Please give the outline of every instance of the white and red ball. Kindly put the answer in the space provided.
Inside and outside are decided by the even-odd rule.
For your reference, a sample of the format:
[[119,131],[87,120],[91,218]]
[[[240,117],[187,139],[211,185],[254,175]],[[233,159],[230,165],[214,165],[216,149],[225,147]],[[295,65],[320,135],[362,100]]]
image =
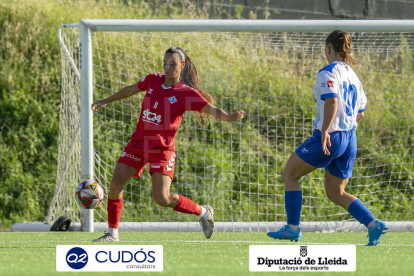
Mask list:
[[78,203],[82,208],[89,209],[94,209],[100,206],[104,198],[104,189],[98,182],[91,180],[81,182],[76,189],[75,195]]

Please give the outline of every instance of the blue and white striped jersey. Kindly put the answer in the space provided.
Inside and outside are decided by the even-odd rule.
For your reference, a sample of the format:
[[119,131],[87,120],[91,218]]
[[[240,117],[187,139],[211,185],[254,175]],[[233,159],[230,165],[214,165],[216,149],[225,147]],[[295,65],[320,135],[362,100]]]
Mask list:
[[323,126],[325,98],[336,97],[338,98],[338,108],[332,124],[328,131],[329,133],[337,131],[347,131],[358,128],[356,119],[357,113],[364,112],[367,103],[367,99],[360,81],[356,74],[350,66],[344,62],[334,61],[333,63],[323,68],[318,72],[316,84],[314,90],[314,97],[317,103],[317,115],[314,124],[315,129],[321,130]]

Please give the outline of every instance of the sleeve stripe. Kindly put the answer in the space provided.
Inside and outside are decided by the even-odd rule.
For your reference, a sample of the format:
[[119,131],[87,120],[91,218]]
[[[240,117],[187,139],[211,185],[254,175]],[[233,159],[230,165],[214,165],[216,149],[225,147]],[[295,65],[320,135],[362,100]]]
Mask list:
[[365,111],[366,107],[362,108],[364,109],[358,111],[358,113],[361,113]]
[[325,100],[326,98],[337,97],[338,99],[338,94],[336,93],[330,93],[326,94],[322,94],[321,96],[321,100]]

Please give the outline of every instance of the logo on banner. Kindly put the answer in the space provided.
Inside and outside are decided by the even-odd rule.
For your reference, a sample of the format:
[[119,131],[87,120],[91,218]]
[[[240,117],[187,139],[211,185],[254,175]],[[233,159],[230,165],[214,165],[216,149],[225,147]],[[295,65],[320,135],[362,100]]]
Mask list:
[[302,257],[306,257],[307,255],[307,246],[300,246],[300,256]]
[[356,245],[313,245],[307,246],[285,245],[251,245],[249,248],[249,267],[250,271],[300,271],[304,272],[327,271],[356,271]]
[[71,249],[67,253],[66,257],[66,261],[69,266],[73,269],[79,270],[86,266],[88,262],[88,255],[85,250],[79,247],[75,247]]
[[112,271],[163,271],[163,247],[160,245],[143,246],[121,245],[92,245],[82,246],[82,248],[71,245],[58,245],[56,248],[56,271],[103,271],[107,272]]

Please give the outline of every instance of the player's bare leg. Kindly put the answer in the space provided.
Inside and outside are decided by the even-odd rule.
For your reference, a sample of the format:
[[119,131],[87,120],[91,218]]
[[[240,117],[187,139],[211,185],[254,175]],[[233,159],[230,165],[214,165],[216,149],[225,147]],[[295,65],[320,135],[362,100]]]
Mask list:
[[290,157],[282,174],[282,179],[285,185],[285,206],[287,214],[288,220],[288,226],[294,231],[298,231],[299,227],[300,215],[302,204],[302,190],[300,185],[299,180],[302,176],[306,175],[317,169],[317,168],[309,164],[304,161],[298,156],[296,152],[294,152]]
[[154,172],[152,175],[152,196],[155,202],[159,205],[163,207],[167,207],[174,208],[177,204],[179,200],[179,195],[174,193],[170,193],[171,181],[171,180],[170,176],[158,172]]
[[331,201],[339,205],[349,212],[349,213],[361,223],[365,225],[368,229],[368,235],[369,241],[367,246],[375,246],[379,244],[381,240],[383,234],[385,234],[388,228],[386,224],[381,221],[376,219],[364,204],[356,197],[345,192],[345,188],[348,183],[349,179],[343,179],[332,175],[327,171],[325,171],[325,188],[327,196]]
[[357,199],[356,197],[352,195],[345,192],[345,188],[349,181],[349,178],[347,179],[340,178],[332,175],[327,171],[325,171],[325,189],[328,199],[347,210],[350,204]]
[[152,184],[153,198],[155,202],[159,205],[163,207],[168,207],[172,208],[176,211],[184,213],[194,214],[199,217],[200,224],[203,230],[205,236],[208,240],[214,232],[214,210],[210,205],[201,206],[196,203],[188,198],[178,194],[170,193],[171,178],[163,173],[155,172],[152,175]]
[[285,239],[299,241],[302,235],[299,226],[300,216],[302,204],[302,192],[299,180],[301,177],[313,171],[317,168],[305,162],[294,152],[290,157],[282,174],[282,179],[285,185],[285,206],[287,214],[287,224],[278,231],[276,232],[269,232],[267,236],[277,239]]
[[302,190],[300,185],[299,180],[302,176],[306,175],[313,171],[317,169],[317,168],[309,164],[304,161],[294,152],[293,152],[286,164],[285,168],[282,174],[282,179],[285,185],[285,191],[300,191]]
[[113,175],[110,185],[107,208],[108,212],[108,224],[109,228],[108,232],[105,232],[103,236],[92,241],[94,242],[104,242],[119,241],[118,228],[123,205],[123,198],[122,200],[123,189],[125,185],[137,171],[136,169],[122,163],[117,163]]

